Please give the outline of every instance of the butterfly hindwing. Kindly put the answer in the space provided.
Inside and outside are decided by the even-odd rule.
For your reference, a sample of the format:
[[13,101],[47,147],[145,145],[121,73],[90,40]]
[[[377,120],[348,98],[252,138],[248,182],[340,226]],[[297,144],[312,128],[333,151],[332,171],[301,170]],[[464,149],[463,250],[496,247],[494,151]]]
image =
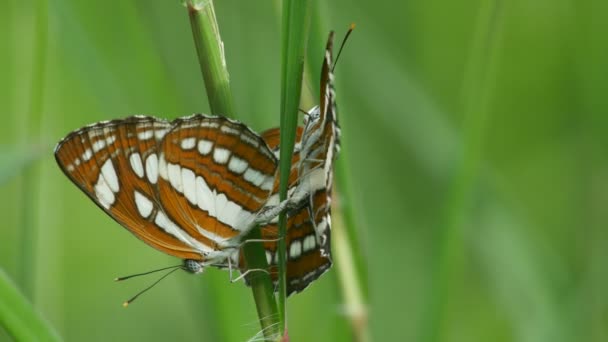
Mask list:
[[[317,243],[315,225],[312,219],[312,211],[308,201],[302,201],[298,206],[290,209],[287,213],[286,249],[287,253],[287,295],[300,292],[330,268],[332,264],[330,257],[322,254]],[[278,275],[277,271],[278,255],[278,244],[276,240],[279,236],[277,223],[276,219],[271,222],[260,227],[262,238],[272,280],[276,287]],[[296,134],[296,143],[293,154],[288,187],[294,191],[299,179],[300,161],[300,149],[303,131],[302,127],[298,127]],[[278,127],[264,132],[262,136],[277,157],[279,154],[279,137],[280,133]],[[273,191],[273,197],[278,197],[278,176]]]

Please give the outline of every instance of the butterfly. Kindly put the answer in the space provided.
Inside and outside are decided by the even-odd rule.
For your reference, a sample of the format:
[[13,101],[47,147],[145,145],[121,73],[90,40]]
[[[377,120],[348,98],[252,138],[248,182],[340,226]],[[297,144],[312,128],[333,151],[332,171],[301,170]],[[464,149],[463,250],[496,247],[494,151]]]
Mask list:
[[[333,70],[333,41],[334,33],[330,32],[327,42],[322,66],[320,104],[307,112],[303,127],[298,127],[294,152],[289,180],[289,200],[291,209],[287,213],[287,234],[286,239],[287,251],[287,294],[297,293],[303,290],[332,266],[330,241],[331,215],[331,193],[333,185],[333,162],[337,158],[340,148],[340,129],[337,119]],[[278,237],[278,227],[275,218],[272,222],[262,227],[262,237],[268,262],[271,266],[271,275],[276,287],[277,277],[276,266],[278,262],[277,243],[271,239]],[[278,158],[279,154],[279,129],[275,128],[262,133],[263,137]],[[269,203],[278,203],[278,177]]]
[[99,122],[72,132],[59,142],[55,150],[56,160],[66,175],[105,212],[137,237],[156,249],[179,258],[197,261],[201,267],[214,264],[224,264],[237,250],[243,236],[259,222],[264,220],[261,213],[271,194],[277,168],[277,159],[262,138],[242,123],[223,117],[198,114],[170,121],[147,116],[133,116],[125,119]]
[[[277,223],[271,221],[283,207],[278,204],[278,129],[269,130],[261,136],[241,122],[218,116],[197,114],[171,121],[140,115],[117,120],[98,122],[71,132],[56,145],[55,156],[58,164],[67,177],[107,214],[141,240],[160,251],[184,260],[184,268],[193,273],[201,273],[207,266],[229,267],[239,264],[239,250],[247,233],[260,223],[268,262],[273,268],[277,261]],[[290,179],[290,193],[295,196],[288,201],[287,265],[289,294],[301,291],[331,266],[329,243],[332,162],[339,148],[339,130],[335,116],[335,105],[331,67],[333,32],[329,37],[321,77],[321,106],[312,109],[305,120],[304,128],[299,130]]]

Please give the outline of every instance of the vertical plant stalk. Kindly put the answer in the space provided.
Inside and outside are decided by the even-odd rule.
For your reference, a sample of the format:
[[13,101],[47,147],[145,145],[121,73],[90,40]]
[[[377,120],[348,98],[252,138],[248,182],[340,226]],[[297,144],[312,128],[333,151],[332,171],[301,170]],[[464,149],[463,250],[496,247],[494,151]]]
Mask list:
[[212,0],[188,0],[187,5],[188,11],[199,62],[205,85],[210,107],[212,113],[231,117],[235,117],[233,101],[229,83],[229,75],[227,69],[224,51],[224,46],[220,36]]
[[[280,120],[280,181],[279,192],[281,202],[287,198],[288,181],[295,139],[302,84],[305,53],[310,21],[310,0],[284,0],[282,7],[281,91]],[[279,271],[279,315],[281,324],[280,331],[283,336],[287,337],[286,296],[286,213],[280,213],[279,220],[278,265]]]
[[[186,3],[199,61],[212,114],[235,117],[234,107],[229,84],[229,76],[224,55],[224,50],[217,23],[212,0],[188,0]],[[264,336],[268,339],[276,337],[278,329],[277,307],[274,295],[274,289],[269,275],[261,272],[256,272],[254,276],[248,275],[247,279],[251,287]],[[262,244],[256,243],[246,243],[242,248],[246,269],[269,269]],[[245,239],[261,239],[259,229],[253,229]]]
[[367,303],[367,296],[365,292],[356,260],[352,242],[349,235],[348,223],[346,219],[347,212],[340,210],[332,210],[332,240],[337,272],[342,296],[345,302],[346,310],[353,334],[354,340],[360,342],[370,341],[368,326]]
[[368,299],[367,270],[363,253],[365,251],[358,236],[358,231],[357,223],[362,221],[356,219],[352,201],[353,197],[349,180],[350,175],[346,170],[347,160],[345,154],[347,149],[341,148],[341,162],[336,163],[336,176],[338,193],[337,210],[332,210],[332,215],[336,217],[333,233],[335,237],[334,249],[337,265],[336,270],[342,289],[342,294],[347,310],[347,314],[357,341],[369,341],[367,313]]
[[489,115],[488,110],[496,59],[498,32],[500,25],[500,0],[482,2],[479,14],[472,46],[463,84],[464,114],[464,136],[465,140],[460,163],[454,175],[443,216],[444,225],[438,248],[437,262],[433,279],[432,301],[430,307],[430,319],[425,334],[425,341],[441,341],[445,339],[449,308],[449,295],[451,283],[457,279],[457,272],[462,270],[464,244],[462,227],[466,216],[466,210],[470,206],[472,197],[471,190],[477,177],[482,154],[481,148],[486,122]]
[[[35,282],[37,249],[36,244],[38,235],[37,231],[38,219],[38,199],[40,179],[40,169],[38,163],[32,163],[25,171],[22,180],[21,228],[20,247],[21,255],[19,261],[19,282],[26,296],[33,301]],[[40,135],[40,126],[43,108],[46,67],[48,18],[47,1],[41,0],[34,4],[36,13],[35,18],[34,45],[31,86],[31,92],[29,108],[26,118],[26,136],[25,146],[31,146],[31,139]]]
[[55,331],[35,310],[22,293],[20,293],[16,286],[2,269],[0,269],[0,326],[4,327],[9,334],[17,341],[61,341],[61,339]]

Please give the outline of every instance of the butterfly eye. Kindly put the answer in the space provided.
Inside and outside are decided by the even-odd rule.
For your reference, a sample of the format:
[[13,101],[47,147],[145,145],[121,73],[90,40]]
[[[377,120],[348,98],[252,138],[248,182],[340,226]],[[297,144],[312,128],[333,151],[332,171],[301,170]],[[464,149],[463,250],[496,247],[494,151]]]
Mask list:
[[195,260],[189,259],[185,259],[183,264],[183,268],[187,271],[194,274],[198,274],[203,272],[204,268],[200,262]]

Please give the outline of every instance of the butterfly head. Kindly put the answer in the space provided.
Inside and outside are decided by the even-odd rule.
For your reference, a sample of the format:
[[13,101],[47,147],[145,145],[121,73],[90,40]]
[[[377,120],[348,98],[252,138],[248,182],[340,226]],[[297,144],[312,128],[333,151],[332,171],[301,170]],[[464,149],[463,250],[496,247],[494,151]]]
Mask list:
[[203,272],[204,268],[201,262],[196,260],[190,259],[184,259],[183,264],[183,269],[190,273],[195,274],[199,274]]

